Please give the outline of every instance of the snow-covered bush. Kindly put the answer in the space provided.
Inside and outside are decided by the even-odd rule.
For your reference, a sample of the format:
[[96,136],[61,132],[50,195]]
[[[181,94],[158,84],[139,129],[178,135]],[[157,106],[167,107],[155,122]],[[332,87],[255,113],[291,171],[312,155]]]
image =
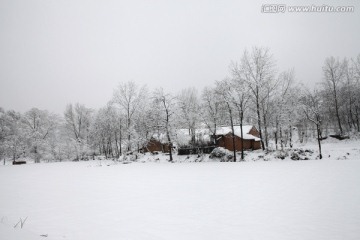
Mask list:
[[233,157],[233,153],[230,151],[222,147],[217,147],[211,152],[209,158],[220,158],[222,162],[225,162],[232,161]]
[[275,158],[278,158],[283,160],[284,159],[289,155],[287,151],[281,151],[283,150],[279,151],[276,151],[275,156]]
[[296,149],[292,149],[292,151],[290,155],[290,158],[293,160],[309,160],[309,156],[310,158],[314,152],[311,150],[307,149],[303,150],[305,149],[298,149],[294,148]]
[[300,157],[298,153],[294,152],[292,152],[291,155],[291,159],[294,160],[300,160]]
[[118,161],[123,162],[134,162],[138,161],[139,158],[140,160],[141,154],[137,153],[129,153],[125,155],[121,155],[118,160]]

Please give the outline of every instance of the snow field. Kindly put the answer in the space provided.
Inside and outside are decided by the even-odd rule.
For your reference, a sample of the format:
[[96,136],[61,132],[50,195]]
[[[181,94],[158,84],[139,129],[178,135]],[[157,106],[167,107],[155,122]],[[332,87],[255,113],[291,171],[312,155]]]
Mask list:
[[[327,160],[317,161],[288,161],[228,163],[140,163],[112,165],[104,160],[101,167],[98,161],[39,164],[32,164],[17,166],[1,166],[0,171],[0,218],[6,219],[0,225],[8,227],[6,231],[0,231],[0,239],[20,239],[10,233],[31,232],[30,236],[48,235],[47,239],[198,239],[360,239],[360,187],[360,161],[351,160],[343,161]],[[19,218],[29,217],[23,229],[10,230]],[[42,236],[28,239],[44,239]]]

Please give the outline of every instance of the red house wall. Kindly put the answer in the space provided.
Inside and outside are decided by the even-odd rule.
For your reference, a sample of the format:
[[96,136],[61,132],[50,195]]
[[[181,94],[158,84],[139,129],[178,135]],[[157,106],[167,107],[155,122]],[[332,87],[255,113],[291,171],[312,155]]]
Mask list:
[[144,148],[144,152],[169,152],[169,148],[168,144],[163,144],[159,141],[155,139],[150,139],[150,140]]
[[[218,144],[219,146],[229,150],[232,151],[234,150],[233,145],[232,138],[232,134],[230,133],[222,137],[218,140]],[[261,148],[260,143],[260,141],[257,141],[245,139],[243,140],[244,146],[243,150],[254,150],[259,149]],[[235,137],[235,150],[237,151],[241,151],[242,147],[242,142],[240,137],[236,136]]]

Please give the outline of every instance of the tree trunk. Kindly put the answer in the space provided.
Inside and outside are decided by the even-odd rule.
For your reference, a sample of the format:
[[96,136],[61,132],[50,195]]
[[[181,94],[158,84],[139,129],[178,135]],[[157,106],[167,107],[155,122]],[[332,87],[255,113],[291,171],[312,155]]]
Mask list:
[[241,108],[240,111],[240,125],[241,141],[241,161],[244,161],[244,146],[243,131],[243,112]]
[[173,162],[172,149],[172,144],[169,131],[169,112],[167,108],[166,107],[165,101],[164,103],[163,101],[166,112],[166,131],[168,143],[169,149],[170,162]]
[[39,159],[37,148],[37,146],[34,146],[35,161],[35,163],[39,163],[40,162]]
[[192,126],[190,130],[191,134],[191,141],[193,146],[195,146],[196,142],[195,132],[195,128],[193,127]]
[[319,153],[319,158],[322,159],[321,145],[320,134],[320,129],[318,125],[317,126],[318,135],[318,139]]
[[241,135],[241,146],[242,144],[241,151],[241,160],[244,161],[244,146],[243,131],[243,123],[241,119],[240,123]]
[[121,119],[120,117],[119,126],[119,158],[122,154],[122,130]]
[[266,116],[264,112],[263,114],[263,118],[264,128],[265,144],[266,150],[268,147],[268,136],[267,125]]
[[280,142],[281,150],[283,150],[283,138],[282,133],[282,129],[280,126],[279,133]]
[[119,158],[120,156],[119,152],[119,148],[118,141],[117,132],[114,133],[115,144],[116,158]]
[[168,142],[169,152],[170,162],[173,162],[172,149],[172,145],[170,136],[169,131],[167,128],[167,132],[166,135],[167,133],[167,138]]
[[279,125],[278,117],[276,117],[275,122],[276,120],[274,137],[275,139],[275,147],[277,151],[278,149],[278,133],[277,135],[278,131]]
[[292,144],[292,127],[290,124],[289,129],[289,137],[290,135],[289,139],[290,143],[289,144],[291,149],[293,145]]
[[338,104],[337,95],[335,83],[333,84],[334,86],[334,93],[335,107],[336,115],[338,123],[340,134],[341,135],[343,135],[343,129],[342,129],[340,117]]
[[262,136],[261,121],[260,110],[259,95],[258,91],[258,87],[256,87],[256,103],[257,113],[258,125],[259,135],[261,143],[262,149],[265,150],[265,147],[264,142]]
[[234,162],[236,162],[236,151],[235,138],[234,129],[233,120],[231,108],[228,102],[227,101],[227,105],[228,107],[230,120],[232,132],[232,136],[233,152]]
[[319,158],[322,159],[321,143],[321,135],[320,120],[318,116],[317,119],[317,123],[316,123],[318,140],[319,152]]
[[357,129],[358,132],[360,132],[360,126],[359,111],[359,107],[355,105],[354,110],[355,110],[354,115],[354,128]]

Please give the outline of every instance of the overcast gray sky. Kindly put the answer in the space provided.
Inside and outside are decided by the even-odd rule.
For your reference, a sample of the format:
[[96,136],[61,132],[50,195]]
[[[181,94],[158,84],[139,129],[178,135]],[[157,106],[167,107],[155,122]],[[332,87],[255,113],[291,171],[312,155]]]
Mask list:
[[[201,90],[204,86],[213,84],[215,80],[222,80],[228,73],[228,67],[231,60],[238,60],[245,49],[250,49],[254,46],[269,47],[277,61],[280,72],[294,67],[297,80],[310,85],[322,78],[322,66],[327,56],[354,57],[360,54],[360,6],[358,1],[253,1],[241,1],[153,0],[143,1],[37,0],[0,0],[0,107],[24,112],[34,107],[60,113],[64,111],[66,104],[79,102],[93,108],[103,107],[111,98],[115,87],[121,82],[132,80],[140,85],[147,84],[150,88],[163,87],[169,91],[176,92],[182,88],[195,87]],[[261,13],[261,7],[264,3],[285,3],[289,5],[306,5],[355,6],[354,13]]]

